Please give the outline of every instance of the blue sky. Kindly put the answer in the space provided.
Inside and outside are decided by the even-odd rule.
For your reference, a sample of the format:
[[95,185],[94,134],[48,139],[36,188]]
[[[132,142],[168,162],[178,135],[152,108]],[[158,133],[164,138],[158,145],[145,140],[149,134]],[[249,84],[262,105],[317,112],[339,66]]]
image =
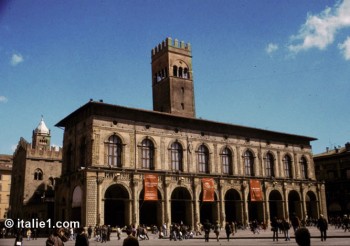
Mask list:
[[55,127],[56,123],[91,99],[97,100],[102,99],[107,103],[152,110],[151,69],[151,49],[168,36],[191,43],[192,47],[196,111],[197,116],[205,119],[318,138],[312,144],[314,153],[324,152],[327,147],[342,146],[349,141],[350,123],[349,103],[350,96],[350,1],[259,0],[183,1],[148,0],[144,1],[63,1],[43,0],[27,1],[23,0],[13,1],[0,0],[0,154],[12,154],[21,136],[31,143],[32,132],[38,125],[42,115],[51,132],[53,145],[62,146],[63,130]]

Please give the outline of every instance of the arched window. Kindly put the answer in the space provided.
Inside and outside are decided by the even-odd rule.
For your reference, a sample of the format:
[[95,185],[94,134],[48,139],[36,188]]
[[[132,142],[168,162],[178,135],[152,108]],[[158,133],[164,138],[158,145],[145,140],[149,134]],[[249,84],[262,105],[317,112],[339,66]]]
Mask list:
[[34,180],[43,180],[43,174],[42,170],[38,168],[38,170],[37,168],[34,172]]
[[226,147],[227,148],[224,148],[221,154],[222,170],[224,174],[228,174],[232,175],[233,174],[232,169],[232,153],[230,149]]
[[247,176],[254,176],[254,157],[251,151],[250,152],[249,150],[244,153],[245,175]]
[[187,68],[184,68],[184,76],[182,76],[186,79],[189,79],[189,75],[188,70]]
[[108,145],[107,149],[108,153],[108,165],[111,166],[118,167],[122,167],[122,142],[120,138],[118,136],[114,135],[110,137],[109,137],[107,145]]
[[305,158],[306,157],[302,157],[300,160],[301,177],[303,179],[307,179],[308,177],[307,166],[307,162]]
[[172,170],[177,171],[182,171],[183,169],[182,164],[183,166],[183,151],[182,147],[178,142],[174,142],[171,146],[170,153],[171,151],[171,166]]
[[173,76],[176,77],[178,76],[178,67],[177,66],[173,66]]
[[292,178],[292,164],[291,157],[289,155],[285,155],[282,161],[283,161],[283,163],[285,175],[286,178]]
[[265,160],[265,165],[266,177],[273,177],[275,176],[274,171],[274,158],[272,154],[271,153],[267,153]]
[[151,140],[147,139],[146,139],[142,141],[141,146],[141,158],[142,168],[149,169],[154,169],[154,146]]
[[183,68],[181,67],[179,67],[179,77],[182,78],[183,76]]
[[209,173],[209,151],[207,147],[203,145],[201,145],[198,149],[197,156],[198,154],[198,166],[199,172],[204,173]]

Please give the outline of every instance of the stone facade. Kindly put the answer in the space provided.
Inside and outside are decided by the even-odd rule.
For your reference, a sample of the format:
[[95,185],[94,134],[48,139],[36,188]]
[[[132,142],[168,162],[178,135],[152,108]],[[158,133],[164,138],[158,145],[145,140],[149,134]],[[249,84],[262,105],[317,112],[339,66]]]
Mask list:
[[8,214],[9,206],[9,201],[11,185],[11,179],[12,161],[13,163],[12,155],[0,155],[0,221],[1,221],[7,218]]
[[[181,97],[173,96],[176,100],[165,111],[158,108],[158,99],[164,102],[168,94],[157,95],[153,111],[130,108],[93,101],[87,103],[60,121],[56,126],[65,128],[64,133],[62,178],[57,182],[56,204],[56,220],[79,220],[84,225],[106,224],[122,226],[130,224],[158,225],[182,222],[193,227],[207,219],[213,222],[218,220],[222,225],[227,221],[235,221],[246,225],[253,220],[268,223],[272,217],[287,218],[294,212],[303,220],[307,216],[317,218],[320,213],[327,215],[324,184],[316,180],[310,143],[314,138],[216,122],[194,118],[194,110],[188,110],[187,103],[195,98],[183,101],[185,106],[178,108]],[[158,178],[158,201],[148,201],[144,199],[145,189],[144,177],[148,174],[155,174]],[[203,178],[211,178],[214,182],[214,200],[210,202],[203,202]],[[252,201],[251,179],[260,185],[262,200]],[[167,61],[156,66],[168,69],[162,73],[173,78],[172,70],[173,63]],[[179,77],[172,81],[189,80],[182,83],[193,84],[192,75]],[[159,52],[168,41],[164,41],[152,54]],[[186,52],[184,59],[176,58],[191,64]],[[181,88],[173,90],[174,94],[184,92]],[[186,49],[190,47],[182,44],[177,48]],[[171,80],[161,80],[151,83],[161,83]],[[161,93],[153,89],[154,94]],[[181,57],[181,52],[176,53]]]
[[341,216],[341,217],[345,214],[350,214],[350,143],[346,143],[345,146],[339,147],[332,149],[327,149],[326,152],[314,155],[314,159],[316,174],[317,179],[325,182],[327,188],[326,195],[328,215],[334,217]]
[[54,218],[54,194],[56,178],[60,177],[62,165],[62,150],[50,146],[50,133],[45,124],[42,120],[37,128],[33,132],[33,145],[29,143],[23,138],[21,138],[13,155],[12,184],[10,202],[11,206],[10,217],[14,219],[28,219],[37,218],[43,220]]

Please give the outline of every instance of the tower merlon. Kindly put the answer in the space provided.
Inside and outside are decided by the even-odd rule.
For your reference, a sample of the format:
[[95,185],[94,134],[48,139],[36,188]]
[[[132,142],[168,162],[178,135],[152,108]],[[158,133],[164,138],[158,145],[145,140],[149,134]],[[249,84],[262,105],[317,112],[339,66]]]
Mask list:
[[158,44],[159,45],[152,49],[152,56],[153,56],[160,52],[167,47],[171,47],[185,50],[189,52],[191,52],[191,45],[190,43],[186,43],[183,41],[179,42],[178,39],[171,40],[173,39],[171,37],[167,37],[165,41],[162,41],[162,43]]

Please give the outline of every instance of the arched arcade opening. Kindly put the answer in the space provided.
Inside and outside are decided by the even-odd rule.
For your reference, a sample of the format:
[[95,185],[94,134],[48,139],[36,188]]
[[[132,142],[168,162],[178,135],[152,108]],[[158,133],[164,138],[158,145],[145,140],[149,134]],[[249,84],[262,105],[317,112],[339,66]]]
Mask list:
[[107,189],[105,193],[104,200],[104,224],[110,225],[113,227],[117,226],[122,227],[129,224],[128,223],[130,216],[130,199],[129,194],[125,187],[119,184],[114,184]]
[[162,221],[162,199],[159,190],[157,190],[158,196],[158,200],[156,201],[150,201],[144,200],[144,189],[140,192],[139,201],[139,213],[140,211],[139,223],[142,225],[151,226],[155,225],[157,226],[161,225]]
[[171,195],[171,223],[181,223],[181,222],[186,225],[192,225],[192,214],[193,216],[192,201],[191,196],[189,192],[186,188],[182,187],[178,187],[173,190],[173,191]]
[[231,189],[226,192],[224,199],[225,207],[225,213],[226,221],[233,222],[233,221],[237,222],[241,222],[243,221],[242,214],[243,209],[242,208],[242,202],[241,197],[238,191],[234,189]]
[[275,217],[279,219],[283,219],[284,217],[283,207],[283,203],[282,196],[279,191],[275,190],[274,190],[270,192],[269,196],[269,200],[270,220],[271,220]]

